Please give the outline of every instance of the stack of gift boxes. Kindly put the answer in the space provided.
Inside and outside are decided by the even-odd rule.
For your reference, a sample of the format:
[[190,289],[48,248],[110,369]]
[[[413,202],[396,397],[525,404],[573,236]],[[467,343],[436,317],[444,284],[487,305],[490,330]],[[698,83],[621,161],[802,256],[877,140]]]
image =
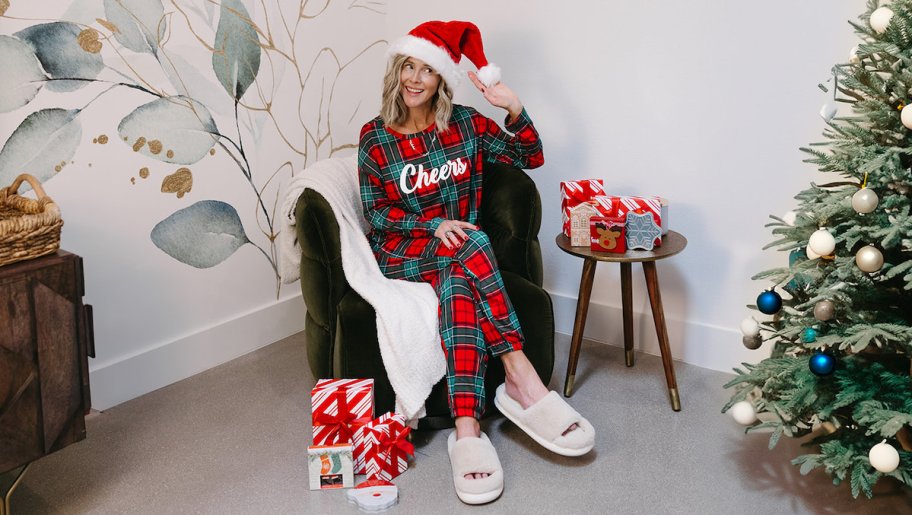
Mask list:
[[373,379],[323,379],[318,381],[312,392],[311,400],[312,408],[313,444],[308,447],[308,459],[311,489],[325,489],[348,488],[354,486],[354,474],[366,474],[368,480],[392,480],[408,468],[408,457],[414,454],[414,448],[408,440],[410,430],[403,416],[390,413],[374,418]]
[[661,245],[662,237],[668,231],[668,203],[660,197],[650,196],[621,196],[605,194],[603,182],[600,178],[561,182],[563,233],[569,238],[572,246],[588,246],[593,251],[623,253],[629,249],[650,250]]

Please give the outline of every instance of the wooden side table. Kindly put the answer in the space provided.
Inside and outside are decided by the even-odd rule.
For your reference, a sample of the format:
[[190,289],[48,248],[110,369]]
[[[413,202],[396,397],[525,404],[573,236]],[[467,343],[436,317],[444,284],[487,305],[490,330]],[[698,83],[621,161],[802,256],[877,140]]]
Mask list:
[[634,364],[633,341],[633,323],[631,273],[631,263],[638,262],[642,263],[652,312],[658,338],[664,370],[673,411],[681,411],[680,400],[676,382],[655,262],[679,253],[686,247],[687,241],[683,235],[674,231],[669,231],[662,239],[662,245],[651,251],[637,250],[629,250],[624,253],[609,253],[593,252],[587,247],[575,247],[570,245],[570,239],[564,234],[557,235],[556,242],[559,248],[571,255],[583,258],[583,266],[564,391],[565,398],[571,396],[590,299],[596,266],[598,261],[620,263],[625,356],[625,363],[629,368]]

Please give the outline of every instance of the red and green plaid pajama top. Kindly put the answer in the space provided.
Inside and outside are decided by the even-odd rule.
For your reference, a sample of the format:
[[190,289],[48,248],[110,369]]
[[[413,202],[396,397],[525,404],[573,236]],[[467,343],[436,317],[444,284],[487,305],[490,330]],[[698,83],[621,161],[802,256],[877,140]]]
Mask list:
[[447,379],[450,407],[453,415],[481,418],[485,404],[484,376],[488,357],[523,348],[523,336],[513,307],[506,293],[490,241],[483,230],[466,230],[469,237],[459,248],[448,249],[433,233],[445,219],[461,220],[477,225],[478,209],[481,204],[483,161],[500,162],[521,168],[535,168],[543,164],[542,144],[525,109],[516,120],[505,126],[514,136],[503,131],[496,123],[468,107],[455,104],[447,132],[438,133],[434,125],[419,133],[403,135],[385,126],[379,117],[365,124],[361,132],[358,157],[360,188],[364,213],[372,228],[369,240],[383,274],[390,278],[426,282],[433,286],[440,300],[439,320],[442,343],[447,360]]

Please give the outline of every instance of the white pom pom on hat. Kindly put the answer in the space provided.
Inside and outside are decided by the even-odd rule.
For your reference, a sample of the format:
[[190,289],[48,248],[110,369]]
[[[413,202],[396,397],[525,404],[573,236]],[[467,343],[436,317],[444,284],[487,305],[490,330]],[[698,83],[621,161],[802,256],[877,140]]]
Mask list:
[[458,21],[430,21],[418,25],[406,35],[392,43],[388,51],[388,55],[405,55],[422,60],[435,69],[452,88],[461,83],[462,71],[457,67],[463,55],[477,67],[479,80],[488,87],[500,82],[501,70],[497,65],[488,62],[485,56],[480,31],[472,22]]

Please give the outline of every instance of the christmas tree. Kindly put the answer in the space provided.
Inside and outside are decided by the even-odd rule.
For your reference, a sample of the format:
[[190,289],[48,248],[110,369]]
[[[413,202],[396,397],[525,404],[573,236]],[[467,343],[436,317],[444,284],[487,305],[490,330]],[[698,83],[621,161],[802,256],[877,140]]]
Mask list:
[[804,439],[810,452],[793,459],[803,475],[821,466],[837,485],[848,480],[855,498],[862,492],[871,498],[873,484],[887,476],[912,487],[912,388],[909,369],[912,356],[912,96],[912,0],[871,1],[857,23],[850,23],[861,40],[846,63],[833,67],[835,101],[845,105],[846,116],[834,116],[835,108],[821,111],[827,122],[823,141],[802,149],[810,162],[832,178],[798,193],[796,210],[768,224],[776,240],[766,246],[789,252],[788,266],[762,272],[753,279],[772,282],[751,307],[762,313],[741,323],[745,346],[756,350],[765,340],[773,343],[770,357],[755,364],[744,363],[726,387],[735,391],[725,408],[750,431],[771,430],[770,449],[785,435]]

